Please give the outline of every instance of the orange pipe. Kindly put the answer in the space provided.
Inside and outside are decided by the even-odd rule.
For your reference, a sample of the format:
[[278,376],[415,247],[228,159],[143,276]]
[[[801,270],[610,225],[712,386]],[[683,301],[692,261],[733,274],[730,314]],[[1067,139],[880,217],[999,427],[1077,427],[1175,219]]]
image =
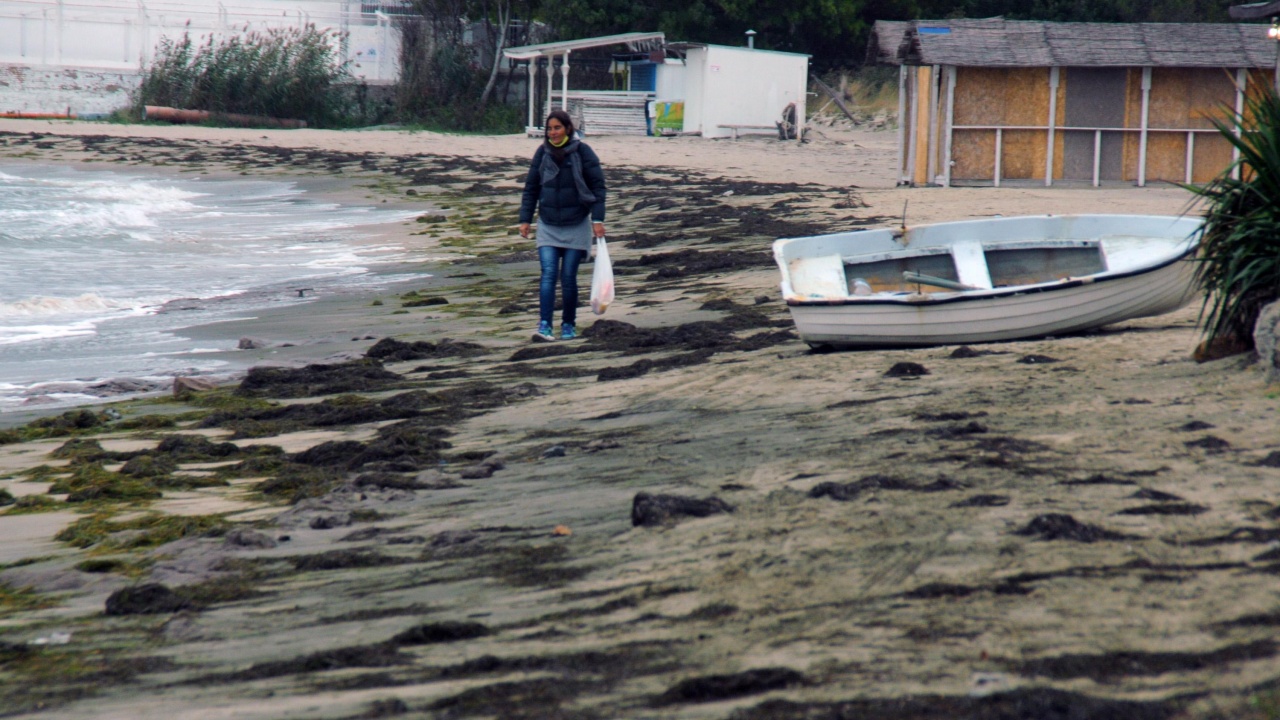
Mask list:
[[68,113],[50,113],[28,112],[0,112],[0,118],[13,119],[74,119],[75,115]]

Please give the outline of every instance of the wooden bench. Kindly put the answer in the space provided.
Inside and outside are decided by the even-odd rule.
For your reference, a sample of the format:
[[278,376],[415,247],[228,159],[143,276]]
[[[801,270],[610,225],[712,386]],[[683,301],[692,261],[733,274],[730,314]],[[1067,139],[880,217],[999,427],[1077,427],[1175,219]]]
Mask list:
[[778,132],[777,125],[757,125],[727,124],[725,125],[718,125],[719,128],[728,129],[732,131],[732,137],[735,141],[743,131],[761,131]]

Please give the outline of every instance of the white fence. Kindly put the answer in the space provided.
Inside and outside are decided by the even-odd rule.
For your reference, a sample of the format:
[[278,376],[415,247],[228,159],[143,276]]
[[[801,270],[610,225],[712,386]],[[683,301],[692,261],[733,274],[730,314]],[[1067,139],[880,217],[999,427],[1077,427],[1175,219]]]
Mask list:
[[222,36],[256,30],[313,24],[318,28],[340,31],[342,59],[351,61],[351,72],[357,77],[373,83],[392,82],[397,75],[398,37],[385,10],[393,11],[397,4],[378,5],[358,0],[241,0],[242,5],[176,0],[0,0],[0,64],[125,71],[134,71],[151,60],[161,37],[179,38],[186,31],[194,39],[214,34]]

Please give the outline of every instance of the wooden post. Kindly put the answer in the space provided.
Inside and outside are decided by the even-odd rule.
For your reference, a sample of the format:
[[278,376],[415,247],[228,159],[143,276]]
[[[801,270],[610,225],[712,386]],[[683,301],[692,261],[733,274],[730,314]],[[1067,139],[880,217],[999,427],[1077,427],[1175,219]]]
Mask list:
[[1094,135],[1093,172],[1092,184],[1095,188],[1100,186],[1100,170],[1101,140],[1102,130],[1095,130]]
[[945,122],[945,143],[943,156],[944,170],[944,187],[950,187],[951,183],[952,163],[952,150],[954,115],[954,101],[957,71],[957,66],[948,66],[946,70],[947,82],[947,93],[946,100],[947,106]]
[[994,187],[1000,187],[1002,158],[1002,128],[996,127],[994,175],[993,177],[994,183]]
[[1194,145],[1195,133],[1192,131],[1188,131],[1187,136],[1185,167],[1185,183],[1190,184],[1193,180],[1193,165]]
[[899,65],[898,115],[897,130],[899,176],[898,185],[902,183],[907,177],[906,169],[908,162],[905,140],[907,136],[906,131],[908,119],[907,115],[908,75],[907,65]]
[[1152,67],[1142,67],[1142,78],[1141,85],[1142,101],[1140,123],[1140,132],[1137,183],[1138,187],[1145,187],[1146,159],[1147,149],[1150,95]]
[[561,68],[562,80],[562,98],[561,109],[568,113],[568,88],[569,66],[570,51],[566,50],[564,56],[563,64]]
[[[1236,74],[1236,85],[1235,112],[1238,118],[1243,112],[1245,95],[1247,90],[1248,72],[1246,68],[1239,68]],[[1238,161],[1240,156],[1238,148],[1233,144],[1232,149],[1232,160],[1234,166]],[[1236,179],[1240,179],[1240,170],[1238,165],[1233,168],[1232,177]],[[1233,124],[1233,132],[1238,138],[1240,134],[1240,129],[1238,125]]]
[[553,107],[553,93],[554,63],[554,55],[548,55],[547,60],[546,76],[547,82],[547,88],[546,111],[543,116],[544,118],[549,115]]
[[535,118],[535,88],[533,75],[534,59],[530,58],[526,67],[527,99],[527,109],[528,115],[527,128],[534,128]]
[[936,182],[938,171],[938,159],[939,149],[938,145],[939,95],[939,74],[940,66],[935,65],[930,68],[929,85],[929,104],[927,113],[928,131],[926,139],[927,145],[927,157],[925,179],[926,184],[932,184]]
[[1060,77],[1060,68],[1055,66],[1050,68],[1049,83],[1049,107],[1047,129],[1047,146],[1044,185],[1052,186],[1052,178],[1054,161],[1057,100],[1057,93]]

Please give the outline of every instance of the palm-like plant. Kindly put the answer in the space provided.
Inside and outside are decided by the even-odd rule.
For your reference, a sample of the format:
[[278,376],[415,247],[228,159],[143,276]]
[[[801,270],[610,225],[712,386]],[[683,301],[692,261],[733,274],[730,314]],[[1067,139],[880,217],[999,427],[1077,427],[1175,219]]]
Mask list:
[[1230,111],[1225,119],[1214,119],[1215,128],[1240,152],[1237,160],[1207,185],[1186,187],[1206,202],[1205,222],[1201,230],[1196,281],[1205,294],[1200,320],[1208,341],[1229,341],[1251,348],[1253,328],[1262,307],[1280,297],[1280,98],[1269,88],[1246,98],[1243,112]]

